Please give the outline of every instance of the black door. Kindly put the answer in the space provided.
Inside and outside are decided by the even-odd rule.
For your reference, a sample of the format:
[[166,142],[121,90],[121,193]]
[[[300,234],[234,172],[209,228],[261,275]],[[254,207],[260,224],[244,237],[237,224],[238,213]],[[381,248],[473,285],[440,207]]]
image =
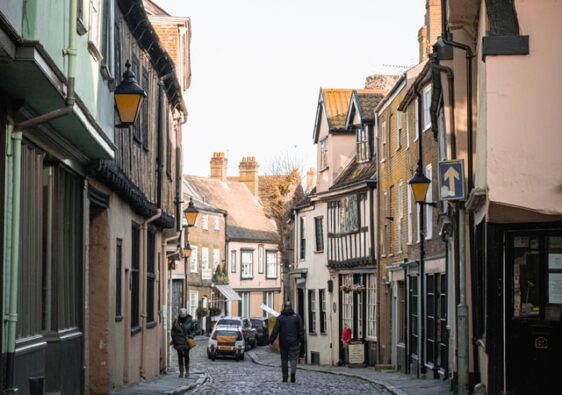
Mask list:
[[561,390],[558,381],[562,374],[560,359],[562,355],[562,231],[546,232],[508,233],[506,239],[506,292],[505,296],[506,332],[505,365],[506,369],[507,389],[510,394],[559,394]]

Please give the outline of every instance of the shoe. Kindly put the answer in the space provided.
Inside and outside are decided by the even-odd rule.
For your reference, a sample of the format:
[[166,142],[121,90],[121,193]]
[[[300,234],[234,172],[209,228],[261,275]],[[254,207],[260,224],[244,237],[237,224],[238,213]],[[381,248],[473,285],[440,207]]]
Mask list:
[[287,377],[283,377],[282,381],[285,382],[289,381],[288,380]]
[[179,378],[183,378],[183,373],[180,373],[179,376]]
[[296,377],[295,379],[295,375],[293,372],[291,375],[291,382],[294,383],[295,383]]

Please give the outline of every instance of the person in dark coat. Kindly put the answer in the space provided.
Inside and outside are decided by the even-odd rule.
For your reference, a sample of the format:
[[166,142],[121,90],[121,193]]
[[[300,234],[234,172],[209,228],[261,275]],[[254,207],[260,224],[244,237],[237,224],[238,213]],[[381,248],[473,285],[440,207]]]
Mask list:
[[277,319],[270,338],[270,343],[273,343],[279,335],[279,341],[281,358],[282,376],[283,382],[287,382],[288,376],[288,363],[290,360],[291,370],[291,382],[295,382],[295,378],[298,358],[300,353],[300,344],[304,344],[304,328],[302,320],[299,315],[294,312],[290,302],[286,302],[282,311]]
[[179,376],[180,378],[189,376],[189,353],[190,349],[187,343],[187,338],[193,338],[193,320],[191,315],[189,315],[186,308],[181,308],[177,318],[173,323],[171,331],[172,344],[176,350],[178,355],[179,370],[180,370]]

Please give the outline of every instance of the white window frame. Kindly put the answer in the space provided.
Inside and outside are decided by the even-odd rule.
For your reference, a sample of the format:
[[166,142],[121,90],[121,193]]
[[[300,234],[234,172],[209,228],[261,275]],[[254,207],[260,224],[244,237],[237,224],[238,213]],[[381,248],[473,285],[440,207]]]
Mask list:
[[407,208],[408,212],[407,223],[407,234],[408,232],[407,241],[407,245],[411,245],[413,241],[413,202],[412,193],[409,186],[406,188],[407,202]]
[[401,111],[397,111],[396,115],[397,129],[397,138],[396,151],[400,150],[401,146],[402,126],[402,117],[403,113]]
[[327,137],[320,141],[320,171],[322,171],[328,168],[328,139]]
[[202,247],[201,253],[202,252],[201,262],[202,270],[207,270],[210,268],[209,265],[209,251],[208,247]]
[[[264,294],[264,304],[272,309],[274,308],[274,292],[272,291],[266,291]],[[267,312],[264,309],[264,317],[269,317],[272,315],[271,314]]]
[[[425,205],[426,213],[426,218],[425,222],[426,230],[425,238],[430,240],[433,236],[433,207],[428,204]],[[431,181],[428,188],[426,195],[426,202],[433,202],[433,193],[432,170],[432,164],[428,164],[425,169],[426,177]]]
[[208,215],[206,214],[202,214],[202,229],[204,230],[208,230]]
[[[278,253],[277,251],[269,250],[271,251],[266,251],[266,278],[269,279],[275,279],[279,276],[277,274],[278,272],[277,268],[278,266]],[[272,259],[274,260],[269,260]]]
[[377,334],[376,329],[376,274],[367,274],[366,277],[366,301],[367,305],[366,324],[366,338],[377,340],[376,339]]
[[196,317],[196,310],[199,304],[199,292],[197,291],[189,291],[189,302],[188,309],[189,313],[192,317]]
[[401,180],[398,186],[397,197],[398,201],[397,201],[398,233],[398,249],[400,253],[404,250],[403,239],[403,196],[404,182]]
[[419,112],[418,99],[415,99],[414,104],[414,128],[415,132],[414,141],[417,141],[419,137],[420,132],[419,131]]
[[[253,250],[241,250],[241,257],[240,261],[241,273],[241,278],[244,279],[252,279],[253,277]],[[250,261],[245,263],[244,258],[245,257],[249,257],[247,256],[251,257]]]
[[236,265],[237,250],[232,250],[230,254],[230,269],[231,273],[236,273],[237,270]]
[[213,216],[214,220],[214,230],[220,230],[220,218],[222,217],[218,216]]
[[240,298],[241,296],[240,307],[240,317],[245,318],[245,317],[249,317],[250,313],[250,292],[239,292]]
[[[343,292],[342,315],[342,329],[346,324],[351,329],[353,334],[353,312],[354,308],[353,297],[354,292]],[[343,284],[353,284],[353,274],[342,275]]]
[[410,129],[409,112],[407,108],[405,113],[406,123],[406,149],[409,149],[410,145]]
[[191,246],[192,250],[190,258],[190,272],[193,273],[198,273],[198,256],[197,258],[198,252],[198,247],[194,245]]
[[213,249],[213,269],[216,269],[220,264],[220,249],[215,249],[217,248]]
[[361,163],[369,160],[369,148],[368,129],[368,125],[363,125],[356,129],[356,138],[357,150],[356,154],[359,162]]
[[423,90],[422,94],[423,112],[423,130],[424,132],[428,130],[431,126],[431,118],[430,114],[431,100],[431,85],[427,85]]
[[258,274],[262,274],[264,273],[265,261],[265,251],[263,243],[258,246]]
[[381,124],[381,137],[382,143],[381,158],[381,162],[383,162],[386,160],[387,142],[387,124],[384,120]]

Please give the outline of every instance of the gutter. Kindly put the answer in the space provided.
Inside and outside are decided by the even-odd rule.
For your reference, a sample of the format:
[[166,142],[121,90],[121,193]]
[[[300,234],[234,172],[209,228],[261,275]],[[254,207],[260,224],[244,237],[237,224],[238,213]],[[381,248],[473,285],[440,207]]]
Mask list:
[[11,243],[12,247],[9,265],[8,286],[7,294],[8,298],[7,304],[8,308],[5,317],[6,327],[7,377],[6,394],[15,394],[18,390],[15,386],[15,356],[18,304],[19,245],[20,245],[21,215],[21,156],[23,131],[36,126],[67,115],[72,112],[76,101],[74,88],[75,82],[76,50],[76,43],[77,0],[69,0],[69,27],[68,48],[63,50],[63,54],[68,57],[67,95],[64,107],[16,124],[11,131],[8,124],[8,135],[12,142],[11,159],[9,154],[7,159],[12,162],[12,184],[7,186],[12,189],[11,214],[11,221],[10,228],[12,238]]

